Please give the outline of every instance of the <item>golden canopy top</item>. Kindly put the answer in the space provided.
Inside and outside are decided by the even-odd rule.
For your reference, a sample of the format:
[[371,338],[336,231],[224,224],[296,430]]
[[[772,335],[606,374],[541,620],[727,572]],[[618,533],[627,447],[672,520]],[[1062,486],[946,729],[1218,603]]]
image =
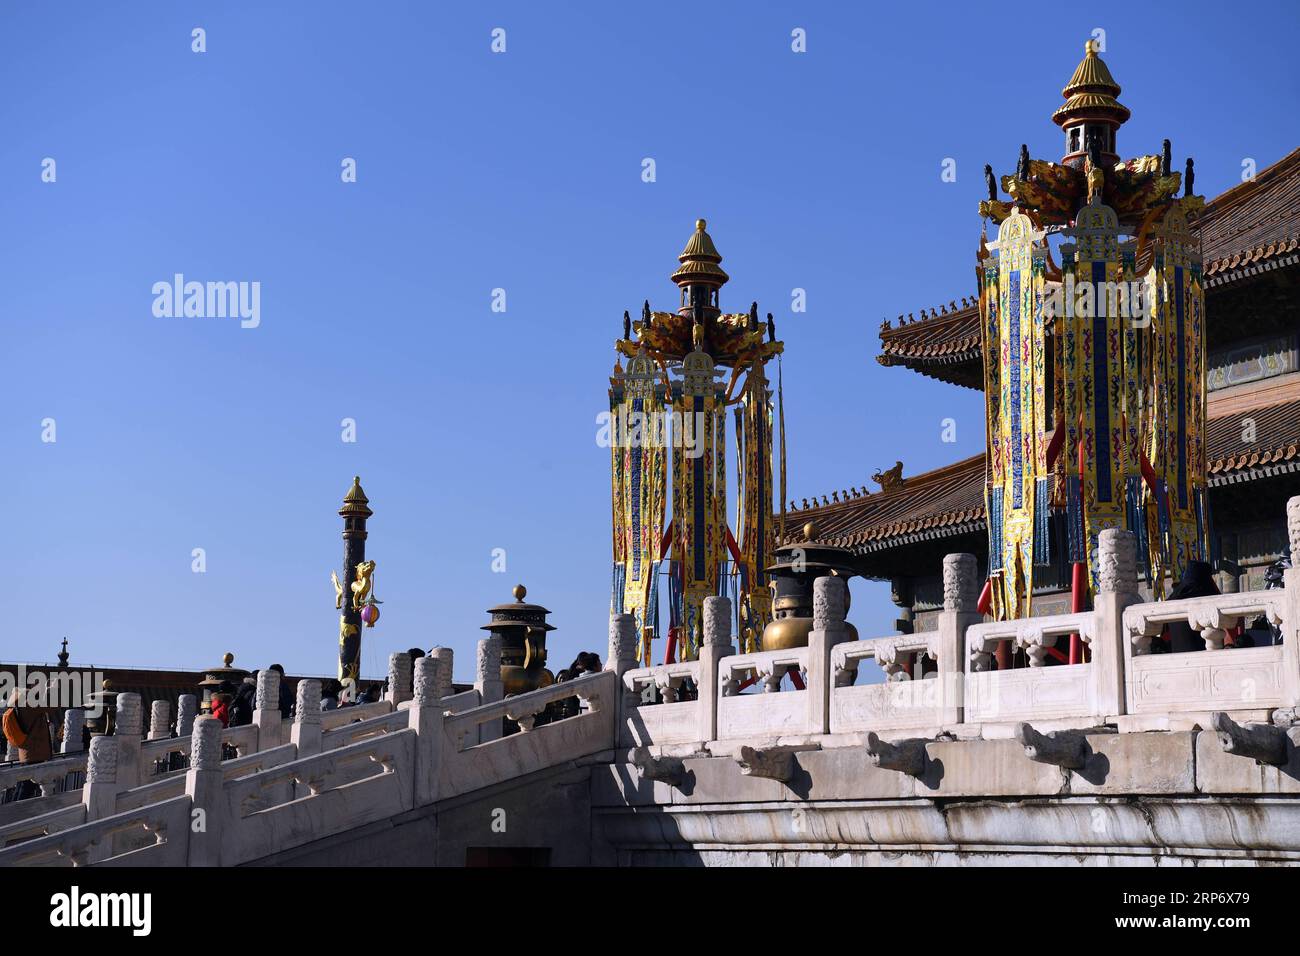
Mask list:
[[1061,92],[1066,101],[1053,115],[1053,121],[1062,126],[1081,113],[1101,110],[1110,114],[1121,123],[1127,120],[1132,113],[1116,99],[1122,88],[1113,78],[1107,66],[1098,54],[1098,43],[1094,38],[1085,42],[1085,57],[1076,68],[1070,80]]
[[354,476],[353,484],[345,495],[343,502],[343,507],[339,512],[340,516],[355,515],[370,516],[374,513],[368,507],[368,499],[361,486],[359,476]]
[[718,264],[723,260],[706,229],[706,220],[700,218],[696,223],[696,228],[679,257],[680,267],[670,278],[680,285],[695,281],[703,281],[720,286],[728,281],[729,276]]

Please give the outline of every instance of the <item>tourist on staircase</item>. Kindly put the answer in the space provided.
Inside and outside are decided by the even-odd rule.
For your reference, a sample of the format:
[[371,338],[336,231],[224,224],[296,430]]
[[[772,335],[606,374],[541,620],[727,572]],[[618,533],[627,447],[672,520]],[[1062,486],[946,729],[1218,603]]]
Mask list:
[[[23,764],[33,764],[45,762],[51,758],[51,739],[48,721],[42,709],[25,706],[25,689],[15,688],[9,697],[3,719],[3,731],[5,739],[18,749],[19,762]],[[38,789],[32,781],[26,780],[18,782],[14,799],[24,799],[37,795]]]

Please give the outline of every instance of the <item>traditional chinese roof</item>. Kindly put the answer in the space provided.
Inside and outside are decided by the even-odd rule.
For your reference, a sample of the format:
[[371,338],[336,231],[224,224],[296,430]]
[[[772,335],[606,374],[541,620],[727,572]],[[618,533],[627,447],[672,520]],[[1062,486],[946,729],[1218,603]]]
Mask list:
[[[1214,299],[1217,289],[1263,272],[1300,264],[1300,148],[1258,173],[1254,179],[1229,189],[1208,203],[1194,225],[1202,238],[1206,289],[1211,301],[1207,313],[1214,325]],[[983,385],[978,308],[974,299],[962,300],[961,307],[922,311],[920,319],[909,323],[900,316],[896,324],[887,322],[880,329],[881,351],[876,360],[884,366],[904,366],[949,383],[980,389]]]
[[[1300,470],[1300,399],[1252,410],[1245,414],[1226,415],[1209,421],[1206,434],[1209,483],[1211,487],[1251,480],[1285,472]],[[1257,440],[1248,443],[1242,440],[1243,420],[1246,416],[1253,421]]]
[[882,326],[880,334],[881,352],[877,357],[879,364],[887,366],[902,365],[943,381],[978,389],[983,387],[980,326],[977,299],[962,298],[959,306],[955,300],[938,311],[923,312],[919,320],[908,322],[900,315],[897,327]]
[[985,528],[984,490],[985,456],[981,454],[916,476],[905,476],[899,489],[795,511],[787,514],[787,527],[798,527],[811,517],[815,522],[821,540],[862,553],[883,549],[899,544]]
[[1300,147],[1261,171],[1253,178],[1226,191],[1207,204],[1198,222],[1203,245],[1204,270],[1207,290],[1265,271],[1295,264],[1300,258]]
[[[815,520],[820,539],[862,555],[930,539],[944,538],[987,529],[984,501],[985,457],[983,453],[916,476],[905,476],[902,488],[787,513],[787,528],[797,528],[810,519]],[[1207,427],[1208,484],[1213,487],[1252,480],[1286,472],[1300,471],[1300,399],[1251,410],[1248,416],[1255,421],[1256,441],[1244,442],[1242,436],[1242,414],[1232,414],[1209,420]]]

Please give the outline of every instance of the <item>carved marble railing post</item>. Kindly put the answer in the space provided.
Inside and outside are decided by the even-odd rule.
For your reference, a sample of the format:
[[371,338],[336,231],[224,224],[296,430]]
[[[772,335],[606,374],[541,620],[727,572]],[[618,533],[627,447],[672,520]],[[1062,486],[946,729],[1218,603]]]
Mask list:
[[283,743],[283,720],[279,706],[280,683],[281,677],[278,671],[268,668],[264,668],[258,671],[253,722],[258,729],[258,750],[262,751],[278,747]]
[[636,658],[638,635],[634,616],[630,614],[611,614],[609,619],[608,638],[608,648],[605,669],[613,671],[621,678],[627,670],[635,668],[637,664]]
[[154,740],[170,738],[171,734],[170,719],[170,706],[167,700],[155,700],[151,704],[150,722],[148,736],[148,740]]
[[151,702],[149,728],[146,736],[146,740],[155,740],[171,738],[170,716],[170,703],[165,700],[155,700]]
[[807,666],[807,683],[810,731],[814,734],[825,734],[829,732],[830,692],[833,682],[831,667],[831,647],[848,639],[848,633],[845,623],[847,603],[847,587],[843,578],[832,575],[816,578],[814,585],[814,604],[813,627],[809,634],[809,650]]
[[186,773],[186,792],[191,801],[191,816],[188,840],[188,866],[220,866],[220,851],[224,818],[222,754],[222,726],[219,719],[209,716],[201,716],[194,721],[191,737],[191,750],[189,767]]
[[698,699],[700,724],[699,731],[701,741],[713,741],[717,739],[717,719],[720,691],[721,663],[724,658],[735,653],[731,640],[732,634],[732,605],[728,597],[707,597],[704,601],[704,641],[699,650],[699,678]]
[[[501,637],[494,635],[480,640],[477,646],[476,677],[475,686],[479,693],[481,704],[500,702],[504,697],[503,683],[500,676],[501,656]],[[503,729],[498,721],[479,725],[479,743],[485,743],[500,738]]]
[[116,798],[120,790],[125,788],[120,778],[121,766],[120,761],[123,739],[115,736],[94,736],[91,741],[87,764],[86,777],[82,795],[82,802],[86,810],[88,822],[114,814],[116,810]]
[[116,708],[113,735],[121,739],[118,752],[116,778],[124,788],[130,788],[145,782],[144,770],[140,765],[140,749],[144,734],[142,700],[140,694],[125,692],[116,695]]
[[78,708],[65,710],[63,725],[63,738],[60,751],[65,754],[82,752],[84,746],[83,737],[85,722],[85,710]]
[[437,798],[438,779],[442,761],[444,728],[443,723],[444,714],[440,700],[442,671],[448,664],[441,658],[430,655],[415,659],[412,703],[408,711],[408,726],[417,733],[414,791],[416,807],[433,803]]
[[298,759],[321,753],[321,685],[318,679],[305,678],[298,681],[296,695],[295,718],[291,731],[291,742],[296,746]]
[[977,610],[980,586],[977,560],[974,555],[961,553],[944,556],[942,569],[944,602],[943,609],[938,616],[938,669],[940,685],[940,705],[939,722],[945,727],[961,723],[964,718],[964,679],[966,629],[981,622],[983,617]]
[[176,737],[181,738],[186,738],[191,736],[194,722],[198,713],[197,696],[192,694],[181,694],[178,698],[176,725]]
[[413,692],[412,687],[413,674],[412,659],[407,652],[396,652],[389,655],[387,689],[385,695],[386,699],[396,708],[402,703],[412,699]]
[[1283,702],[1290,707],[1300,706],[1300,496],[1294,496],[1287,502],[1287,527],[1290,550],[1293,567],[1284,573],[1283,633],[1282,655],[1283,659]]
[[619,677],[619,686],[616,690],[620,727],[639,705],[640,695],[637,691],[627,689],[621,682],[626,670],[635,669],[638,637],[634,614],[611,614],[609,619],[608,642],[605,670],[612,671]]
[[1118,529],[1105,529],[1099,535],[1097,591],[1094,602],[1094,625],[1090,648],[1094,715],[1104,718],[1126,714],[1125,694],[1124,645],[1126,638],[1122,613],[1126,607],[1141,600],[1138,589],[1136,538],[1132,532]]
[[430,652],[430,656],[440,663],[437,669],[437,699],[440,701],[454,694],[454,655],[453,648],[440,646],[433,648]]

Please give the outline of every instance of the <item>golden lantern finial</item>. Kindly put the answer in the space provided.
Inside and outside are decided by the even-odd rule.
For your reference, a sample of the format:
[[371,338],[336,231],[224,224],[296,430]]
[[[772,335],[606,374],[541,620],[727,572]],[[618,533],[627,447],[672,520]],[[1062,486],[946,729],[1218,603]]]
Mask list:
[[223,665],[226,667],[230,667],[235,659],[233,653],[227,651],[223,656]]
[[814,522],[810,521],[803,525],[803,532],[805,541],[811,541],[815,540],[816,532],[816,526]]
[[681,265],[671,278],[678,286],[698,281],[712,286],[719,287],[727,282],[729,277],[719,264],[723,259],[706,230],[707,223],[704,218],[696,219],[696,231],[692,234],[678,259]]
[[513,595],[517,601],[522,603],[527,593],[525,586],[521,584],[517,584],[512,590]]

